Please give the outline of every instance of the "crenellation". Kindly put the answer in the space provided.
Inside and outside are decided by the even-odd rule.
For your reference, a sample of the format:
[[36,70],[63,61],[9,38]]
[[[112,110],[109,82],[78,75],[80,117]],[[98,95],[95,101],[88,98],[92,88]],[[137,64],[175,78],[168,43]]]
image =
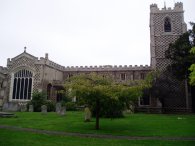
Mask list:
[[151,9],[157,8],[158,10],[158,8],[157,4],[153,3],[155,4],[151,4],[150,6],[150,10]]
[[183,3],[182,2],[179,2],[175,3],[174,11],[175,10],[183,10]]
[[150,7],[150,12],[153,13],[161,13],[174,12],[178,12],[183,11],[183,3],[182,2],[179,2],[175,3],[175,4],[174,8],[168,7],[169,8],[164,7],[160,9],[158,8],[157,4],[151,4]]
[[150,8],[151,13],[157,11],[159,11],[159,9],[157,5],[158,4],[152,4],[151,3]]
[[64,71],[90,71],[88,72],[93,71],[91,72],[96,71],[113,71],[118,70],[116,71],[125,70],[140,70],[144,68],[145,69],[146,69],[150,70],[151,68],[150,66],[146,65],[145,66],[143,65],[138,66],[138,65],[133,66],[131,65],[118,65],[120,66],[114,65],[115,66],[109,65],[101,65],[97,66],[73,66],[69,67],[71,66],[64,67]]
[[[64,66],[62,66],[46,58],[41,57],[40,59],[40,63],[45,64],[58,70],[64,71],[62,70],[64,70]],[[48,56],[47,55],[47,57],[48,57]]]

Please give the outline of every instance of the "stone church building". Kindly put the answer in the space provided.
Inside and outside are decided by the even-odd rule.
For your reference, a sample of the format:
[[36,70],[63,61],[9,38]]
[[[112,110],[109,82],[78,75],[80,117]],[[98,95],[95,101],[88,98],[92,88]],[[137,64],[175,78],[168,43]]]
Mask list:
[[[13,58],[7,58],[7,67],[0,67],[0,106],[4,109],[2,110],[17,111],[19,108],[20,104],[23,104],[32,99],[32,93],[36,91],[42,91],[46,92],[49,100],[53,100],[54,102],[58,102],[61,100],[61,96],[58,91],[63,89],[63,84],[68,77],[81,73],[86,73],[95,72],[102,75],[112,75],[114,79],[118,81],[133,80],[139,80],[144,79],[149,72],[153,70],[159,70],[163,71],[166,67],[169,62],[165,57],[165,51],[168,47],[170,43],[175,41],[182,34],[187,31],[186,23],[184,21],[184,12],[182,3],[175,3],[174,9],[164,7],[163,9],[159,9],[156,4],[150,5],[150,38],[151,66],[134,66],[130,65],[120,66],[113,66],[109,65],[101,66],[87,66],[65,67],[54,62],[50,60],[48,55],[46,52],[45,57],[38,58],[28,53],[27,52],[25,47],[24,52]],[[158,100],[154,97],[145,97],[140,99],[137,108],[141,110],[152,110],[161,108],[161,105]],[[179,108],[191,108],[188,100],[186,100],[187,96],[183,95]],[[171,104],[167,104],[168,107]]]

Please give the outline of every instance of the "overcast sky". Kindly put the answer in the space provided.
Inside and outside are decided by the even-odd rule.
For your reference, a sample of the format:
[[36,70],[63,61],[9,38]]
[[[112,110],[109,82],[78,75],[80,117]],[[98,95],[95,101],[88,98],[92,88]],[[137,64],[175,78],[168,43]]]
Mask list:
[[[7,58],[12,58],[24,51],[24,46],[27,46],[27,52],[37,57],[44,57],[45,53],[49,53],[49,59],[64,66],[97,65],[141,65],[150,64],[150,41],[149,22],[150,4],[155,3],[161,8],[164,7],[164,0],[0,0],[0,66],[6,66]],[[185,13],[185,22],[194,21],[195,23],[195,0],[179,0],[183,2]],[[166,0],[166,7],[174,7],[174,1],[179,2],[176,0]]]

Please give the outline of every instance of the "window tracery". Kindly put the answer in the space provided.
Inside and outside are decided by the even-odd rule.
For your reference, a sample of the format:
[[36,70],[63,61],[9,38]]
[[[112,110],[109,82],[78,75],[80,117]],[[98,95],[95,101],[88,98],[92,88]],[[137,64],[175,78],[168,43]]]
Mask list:
[[33,73],[31,71],[23,69],[24,70],[20,70],[14,74],[13,90],[12,95],[12,99],[17,100],[29,100],[31,99],[32,85],[32,81]]

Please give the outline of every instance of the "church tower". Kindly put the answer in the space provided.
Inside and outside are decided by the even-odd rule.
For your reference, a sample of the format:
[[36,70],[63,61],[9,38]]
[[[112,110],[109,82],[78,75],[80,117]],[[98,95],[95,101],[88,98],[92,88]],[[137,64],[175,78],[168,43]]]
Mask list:
[[[168,48],[170,43],[174,43],[181,35],[187,31],[187,26],[185,22],[184,21],[184,16],[183,3],[179,2],[175,3],[174,8],[166,8],[166,6],[163,7],[165,8],[159,9],[157,5],[155,4],[150,5],[150,42],[151,62],[151,66],[153,70],[157,70],[163,72],[163,74],[161,78],[167,81],[165,82],[161,82],[161,86],[166,88],[167,89],[171,89],[172,91],[169,96],[165,97],[162,102],[164,103],[163,107],[169,109],[190,109],[191,105],[190,104],[190,100],[188,95],[187,82],[185,81],[180,81],[178,80],[173,76],[167,72],[163,71],[166,71],[166,67],[170,64],[170,60],[165,58],[165,52]],[[170,83],[165,83],[168,82]]]
[[151,65],[153,69],[163,71],[169,63],[169,62],[165,57],[165,52],[168,48],[170,43],[172,43],[178,39],[180,35],[181,35],[187,31],[187,27],[185,22],[184,21],[184,16],[183,3],[179,2],[181,3],[175,3],[175,5],[173,9],[170,8],[166,8],[166,6],[160,10],[156,4],[154,4],[150,5],[150,41],[151,61]]

